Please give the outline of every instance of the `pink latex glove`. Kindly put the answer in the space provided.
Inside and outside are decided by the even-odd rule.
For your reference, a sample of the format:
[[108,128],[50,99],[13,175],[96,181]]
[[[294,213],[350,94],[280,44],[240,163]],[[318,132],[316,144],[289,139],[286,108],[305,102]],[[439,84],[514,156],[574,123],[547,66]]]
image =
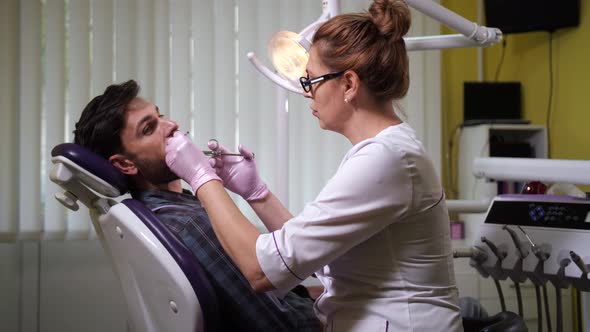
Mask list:
[[178,176],[189,184],[195,193],[205,183],[212,180],[222,181],[211,166],[208,157],[191,141],[189,137],[177,130],[173,136],[167,140],[165,149],[166,153],[165,160],[169,168]]
[[[225,187],[229,190],[239,195],[247,201],[254,201],[262,199],[268,196],[269,191],[266,185],[259,176],[254,158],[254,154],[244,146],[239,145],[238,150],[245,157],[237,156],[221,156],[214,158],[212,164],[216,171],[223,181]],[[215,140],[210,140],[207,145],[211,150],[226,153],[231,153],[226,148],[221,145]]]

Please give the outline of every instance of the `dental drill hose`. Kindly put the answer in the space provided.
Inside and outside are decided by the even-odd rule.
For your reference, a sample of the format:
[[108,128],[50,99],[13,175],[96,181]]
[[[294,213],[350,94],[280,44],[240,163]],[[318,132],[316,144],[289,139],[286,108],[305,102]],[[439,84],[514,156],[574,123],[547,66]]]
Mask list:
[[501,309],[503,312],[506,311],[506,306],[504,297],[500,282],[497,279],[493,278],[494,283],[497,290],[501,306]]
[[[502,228],[508,232],[518,252],[519,261],[520,265],[524,259],[528,256],[529,252],[521,245],[520,240],[516,232],[506,225],[505,224]],[[519,282],[516,280],[514,280],[514,285],[516,293],[517,298],[518,310],[519,317],[523,317],[523,306],[521,292]]]
[[[569,253],[572,260],[580,270],[582,274],[581,278],[588,278],[589,271],[588,267],[582,258],[577,254],[573,251],[570,251]],[[576,304],[578,316],[577,322],[578,326],[578,330],[582,331],[581,303],[580,297],[581,293],[578,289],[576,292]]]
[[518,313],[520,317],[524,317],[523,314],[523,305],[521,292],[519,283],[515,281],[514,284],[516,295],[517,297]]
[[543,295],[544,305],[545,309],[545,313],[547,325],[547,330],[548,332],[552,332],[551,316],[550,315],[548,298],[546,284],[544,284],[542,285]]
[[[559,282],[554,283],[556,298],[556,332],[563,332],[562,304],[561,291],[562,284]],[[563,258],[559,263],[559,268],[557,272],[557,280],[565,280],[565,268],[570,264],[571,260],[568,258]]]
[[561,290],[559,286],[555,286],[556,298],[556,332],[563,332],[563,328],[562,309],[562,305]]
[[[539,261],[539,264],[543,264],[551,256],[540,247],[535,244],[531,238],[527,233],[520,225],[516,227],[524,234],[526,238],[529,242],[531,246],[531,250],[536,257]],[[541,296],[541,287],[539,284],[535,284],[535,291],[537,306],[537,314],[538,332],[543,332],[543,314]],[[546,292],[546,288],[543,282],[543,287],[545,298],[545,306],[547,314],[548,328],[549,332],[551,332],[551,326],[549,313],[547,305]]]
[[[493,243],[484,236],[482,236],[481,241],[487,245],[492,252],[497,258],[500,263],[507,255],[505,252],[501,252]],[[495,286],[498,293],[502,311],[506,311],[506,306],[504,297],[502,289],[499,280],[496,279],[492,277],[494,281]]]
[[540,290],[540,286],[535,284],[535,291],[537,307],[537,316],[538,332],[542,332],[543,330],[542,325],[543,327],[542,311],[541,294]]

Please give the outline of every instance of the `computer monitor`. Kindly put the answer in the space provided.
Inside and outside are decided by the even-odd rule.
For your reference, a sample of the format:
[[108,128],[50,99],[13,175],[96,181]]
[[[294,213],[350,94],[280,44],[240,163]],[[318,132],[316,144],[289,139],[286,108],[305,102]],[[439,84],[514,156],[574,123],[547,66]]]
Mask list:
[[485,123],[528,123],[528,121],[522,119],[521,90],[521,86],[520,82],[464,82],[464,125],[471,125]]

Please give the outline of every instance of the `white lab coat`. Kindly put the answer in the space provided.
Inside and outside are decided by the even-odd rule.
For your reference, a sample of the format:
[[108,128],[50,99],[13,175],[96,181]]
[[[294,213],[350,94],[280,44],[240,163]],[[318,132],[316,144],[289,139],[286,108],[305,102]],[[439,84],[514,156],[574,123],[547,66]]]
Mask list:
[[326,289],[316,302],[314,311],[329,331],[462,331],[450,243],[448,215],[440,182],[432,165],[414,131],[407,123],[385,128],[376,137],[357,143],[345,156],[338,170],[313,202],[309,203],[299,215],[290,220],[279,230],[259,236],[256,243],[257,257],[266,276],[275,287],[285,289],[295,286],[314,272]]

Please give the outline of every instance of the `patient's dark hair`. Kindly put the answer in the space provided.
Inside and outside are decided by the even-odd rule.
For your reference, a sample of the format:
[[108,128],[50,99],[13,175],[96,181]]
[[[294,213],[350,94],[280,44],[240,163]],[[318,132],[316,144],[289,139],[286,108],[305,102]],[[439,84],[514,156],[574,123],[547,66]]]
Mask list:
[[111,156],[117,153],[123,152],[123,149],[120,135],[125,125],[125,117],[127,108],[131,101],[138,96],[140,88],[138,84],[133,79],[121,84],[114,84],[107,87],[103,94],[96,97],[87,104],[75,126],[74,135],[74,142],[95,152],[107,159]]

